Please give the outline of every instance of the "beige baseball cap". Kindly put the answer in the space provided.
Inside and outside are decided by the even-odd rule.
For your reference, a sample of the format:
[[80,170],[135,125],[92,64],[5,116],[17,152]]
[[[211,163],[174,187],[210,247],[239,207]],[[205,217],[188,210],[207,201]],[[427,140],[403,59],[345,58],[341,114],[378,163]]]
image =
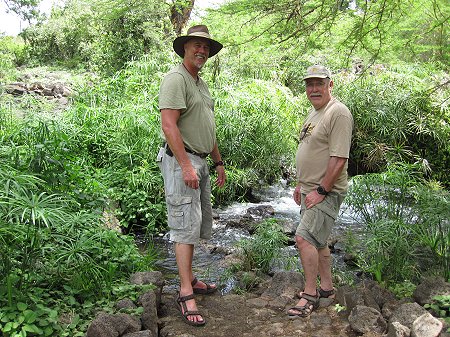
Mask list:
[[304,80],[311,78],[330,78],[331,80],[331,72],[325,67],[321,65],[313,65],[309,67],[308,67],[306,71],[306,73],[303,79]]

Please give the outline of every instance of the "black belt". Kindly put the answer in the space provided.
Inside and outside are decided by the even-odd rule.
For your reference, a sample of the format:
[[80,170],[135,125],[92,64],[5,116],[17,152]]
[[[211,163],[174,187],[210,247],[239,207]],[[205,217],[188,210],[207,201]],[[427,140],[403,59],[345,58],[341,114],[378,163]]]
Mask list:
[[[191,150],[185,147],[185,151],[188,153],[198,156],[202,158],[206,158],[209,154],[207,153],[198,153]],[[173,156],[173,153],[169,146],[168,147],[167,143],[164,145],[166,149],[166,154],[171,157]]]

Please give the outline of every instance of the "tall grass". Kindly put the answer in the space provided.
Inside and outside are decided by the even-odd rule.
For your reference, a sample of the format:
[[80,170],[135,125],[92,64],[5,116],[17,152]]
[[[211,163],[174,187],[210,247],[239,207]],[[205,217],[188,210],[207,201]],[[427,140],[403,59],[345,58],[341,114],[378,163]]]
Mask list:
[[404,67],[386,69],[374,72],[370,69],[360,77],[356,78],[344,73],[337,74],[335,78],[336,87],[335,92],[347,105],[354,116],[355,126],[349,165],[352,174],[359,174],[370,172],[382,172],[391,164],[399,161],[412,164],[417,162],[421,163],[423,172],[429,177],[439,181],[446,186],[450,185],[446,169],[449,165],[450,146],[448,140],[450,132],[450,116],[447,101],[449,91],[448,86],[442,84],[446,77],[445,73],[433,71],[424,67]]

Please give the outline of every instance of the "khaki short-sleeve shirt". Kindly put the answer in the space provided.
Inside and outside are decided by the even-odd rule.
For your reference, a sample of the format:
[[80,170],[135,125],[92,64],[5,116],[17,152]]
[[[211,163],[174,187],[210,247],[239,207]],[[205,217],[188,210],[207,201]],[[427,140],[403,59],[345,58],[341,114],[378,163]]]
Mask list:
[[[330,157],[334,156],[337,157],[348,158],[349,156],[353,126],[353,118],[348,108],[343,104],[334,98],[332,98],[329,103],[319,110],[312,109],[304,123],[300,136],[300,141],[296,155],[296,159],[297,179],[302,187],[302,193],[306,194],[315,189],[321,182],[325,175]],[[347,169],[348,165],[347,162],[331,191],[340,193],[346,192],[348,185]]]
[[[181,114],[177,124],[182,136],[185,146],[191,150],[200,153],[209,153],[213,150],[216,140],[216,129],[213,110],[213,101],[211,98],[210,93],[205,82],[199,77],[197,81],[192,77],[182,64],[169,71],[164,78],[161,84],[159,94],[159,109],[169,109],[180,110]],[[161,137],[165,138],[163,132]]]

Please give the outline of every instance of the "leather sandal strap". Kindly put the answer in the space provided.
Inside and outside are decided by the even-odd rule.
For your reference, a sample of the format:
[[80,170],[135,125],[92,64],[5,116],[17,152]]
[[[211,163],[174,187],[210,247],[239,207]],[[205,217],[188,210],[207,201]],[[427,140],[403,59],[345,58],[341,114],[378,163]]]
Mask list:
[[177,301],[178,303],[185,302],[187,301],[195,298],[193,293],[189,295],[183,296],[179,296],[177,299]]
[[300,295],[300,298],[303,298],[307,300],[308,302],[315,303],[318,301],[318,297],[316,296],[312,296],[304,293]]
[[191,283],[192,287],[193,286],[198,282],[198,279],[195,277]]
[[188,316],[192,316],[197,315],[202,316],[202,314],[198,311],[184,311],[183,315],[186,317]]

